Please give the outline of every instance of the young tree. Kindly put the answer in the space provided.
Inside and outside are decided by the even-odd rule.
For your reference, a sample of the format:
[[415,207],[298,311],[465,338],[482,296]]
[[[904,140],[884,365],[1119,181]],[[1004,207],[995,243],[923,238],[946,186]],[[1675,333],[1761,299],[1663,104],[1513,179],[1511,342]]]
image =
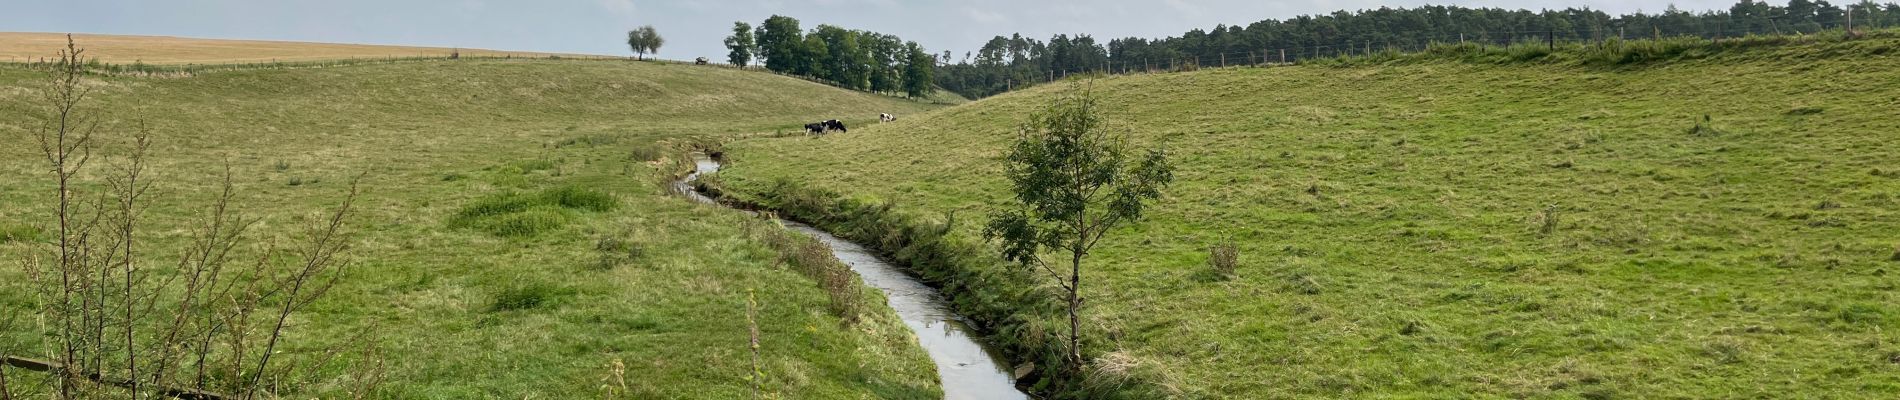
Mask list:
[[654,27],[650,25],[646,25],[630,31],[628,33],[627,43],[640,60],[644,60],[644,55],[650,53],[657,53],[664,43],[664,38],[659,35]]
[[[1062,96],[1031,117],[1007,157],[1006,175],[1017,203],[1015,208],[995,212],[983,235],[989,240],[999,242],[1003,257],[1028,269],[1046,271],[1066,295],[1069,324],[1068,367],[1079,369],[1083,363],[1079,334],[1084,261],[1088,254],[1113,227],[1141,219],[1147,203],[1160,198],[1161,190],[1172,181],[1172,168],[1163,150],[1149,150],[1136,161],[1125,155],[1125,139],[1106,126],[1091,90],[1081,89]],[[1069,256],[1067,265],[1054,265],[1043,258],[1045,251]],[[1057,270],[1067,266],[1067,273]]]
[[741,21],[734,23],[732,36],[727,37],[724,42],[725,46],[729,49],[728,59],[730,63],[742,69],[748,66],[752,58],[752,52],[756,44],[754,39],[752,27],[746,23]]

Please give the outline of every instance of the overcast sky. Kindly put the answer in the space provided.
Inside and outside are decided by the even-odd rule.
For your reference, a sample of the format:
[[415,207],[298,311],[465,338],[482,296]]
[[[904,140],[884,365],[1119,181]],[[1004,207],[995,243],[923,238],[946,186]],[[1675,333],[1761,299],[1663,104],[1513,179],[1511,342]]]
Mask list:
[[[1640,0],[1290,0],[637,0],[0,0],[0,31],[101,33],[483,48],[504,50],[610,54],[625,54],[624,31],[637,25],[652,24],[669,40],[659,56],[680,60],[703,56],[722,61],[725,53],[721,43],[735,20],[755,24],[774,13],[798,18],[806,30],[824,23],[897,35],[939,53],[947,48],[961,56],[993,36],[1018,32],[1042,40],[1058,33],[1085,33],[1101,38],[1174,36],[1191,29],[1335,11],[1431,4],[1534,9],[1588,7],[1618,14],[1636,11],[1657,12],[1669,3]],[[1735,0],[1678,0],[1673,3],[1686,10],[1726,9]]]

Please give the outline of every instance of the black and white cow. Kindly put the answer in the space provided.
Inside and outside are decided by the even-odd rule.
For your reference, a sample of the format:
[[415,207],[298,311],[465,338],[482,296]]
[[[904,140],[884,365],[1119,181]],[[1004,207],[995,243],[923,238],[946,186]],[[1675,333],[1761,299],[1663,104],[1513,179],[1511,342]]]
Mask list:
[[809,134],[815,135],[819,135],[824,134],[826,130],[826,125],[822,122],[817,123],[813,123],[805,124],[804,127]]
[[893,122],[896,120],[896,116],[886,113],[880,113],[880,122]]
[[833,119],[824,122],[825,129],[829,131],[830,130],[836,130],[836,131],[848,133],[848,129],[846,127],[841,121]]

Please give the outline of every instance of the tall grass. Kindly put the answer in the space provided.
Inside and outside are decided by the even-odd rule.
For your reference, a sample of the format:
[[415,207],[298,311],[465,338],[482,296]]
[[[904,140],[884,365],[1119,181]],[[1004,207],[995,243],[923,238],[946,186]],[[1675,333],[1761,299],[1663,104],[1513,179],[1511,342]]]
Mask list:
[[451,227],[477,230],[504,237],[530,237],[560,228],[567,224],[575,212],[607,212],[619,207],[620,201],[609,194],[576,186],[563,186],[534,193],[508,193],[480,199],[462,207],[448,222]]

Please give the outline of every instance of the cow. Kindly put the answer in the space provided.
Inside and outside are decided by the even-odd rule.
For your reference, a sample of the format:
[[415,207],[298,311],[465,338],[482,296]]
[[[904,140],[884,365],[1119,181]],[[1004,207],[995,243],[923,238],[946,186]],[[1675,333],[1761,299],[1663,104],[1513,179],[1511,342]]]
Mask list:
[[892,122],[896,121],[896,116],[886,113],[880,113],[880,122]]
[[823,122],[827,131],[832,130],[836,130],[840,132],[848,133],[848,130],[845,125],[841,122],[834,119]]
[[809,134],[816,135],[820,135],[824,134],[827,128],[824,122],[817,123],[813,123],[805,124],[804,127]]
[[709,59],[705,57],[698,57],[695,61],[696,66],[697,65],[708,65],[709,63]]

